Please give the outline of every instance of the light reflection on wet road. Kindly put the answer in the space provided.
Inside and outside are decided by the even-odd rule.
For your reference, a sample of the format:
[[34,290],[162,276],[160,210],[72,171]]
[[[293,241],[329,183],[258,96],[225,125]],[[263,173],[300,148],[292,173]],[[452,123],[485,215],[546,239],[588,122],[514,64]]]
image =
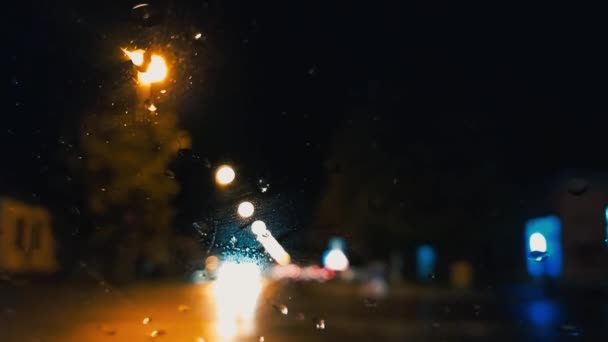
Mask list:
[[[263,335],[265,341],[401,341],[406,340],[449,341],[480,340],[509,341],[519,337],[532,338],[536,341],[552,340],[556,337],[572,338],[573,326],[551,327],[552,322],[542,321],[546,311],[556,311],[547,306],[530,303],[521,315],[517,313],[508,317],[500,313],[508,309],[498,310],[493,297],[441,295],[437,291],[403,290],[384,299],[363,298],[357,286],[342,284],[288,284],[260,282],[257,290],[246,290],[243,283],[235,283],[219,291],[210,283],[197,285],[177,283],[131,285],[123,289],[112,288],[108,293],[99,287],[57,286],[32,284],[10,289],[11,296],[1,295],[0,330],[0,341],[59,341],[72,342],[92,341],[148,341],[157,339],[163,341],[259,341]],[[550,334],[534,334],[540,332],[534,324],[541,324]],[[254,315],[252,308],[257,304]]]

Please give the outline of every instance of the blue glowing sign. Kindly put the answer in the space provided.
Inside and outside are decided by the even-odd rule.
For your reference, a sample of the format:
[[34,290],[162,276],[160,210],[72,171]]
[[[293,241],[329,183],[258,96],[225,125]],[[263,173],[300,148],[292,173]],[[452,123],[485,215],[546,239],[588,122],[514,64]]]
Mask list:
[[417,272],[419,279],[424,280],[429,280],[432,276],[434,272],[436,260],[436,256],[435,251],[431,246],[427,245],[423,245],[418,248],[416,253],[417,265]]
[[547,276],[555,278],[561,276],[562,270],[561,224],[558,218],[554,216],[537,218],[527,221],[525,227],[525,248],[527,268],[528,273],[534,277]]
[[606,207],[605,210],[606,227],[605,230],[605,238],[604,242],[608,245],[608,207]]

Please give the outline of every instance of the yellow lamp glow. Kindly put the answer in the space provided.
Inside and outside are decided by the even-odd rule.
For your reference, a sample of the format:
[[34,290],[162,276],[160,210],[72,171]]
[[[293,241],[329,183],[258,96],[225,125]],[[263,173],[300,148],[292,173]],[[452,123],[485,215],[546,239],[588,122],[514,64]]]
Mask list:
[[135,66],[142,66],[144,61],[144,57],[145,51],[140,49],[131,51],[128,50],[123,48],[122,50]]
[[235,171],[230,166],[226,165],[221,165],[217,170],[215,174],[215,179],[217,184],[223,186],[227,185],[233,182],[235,178]]
[[138,79],[141,84],[146,85],[163,81],[167,75],[168,71],[167,66],[163,57],[156,55],[152,55],[150,63],[146,71],[138,73]]

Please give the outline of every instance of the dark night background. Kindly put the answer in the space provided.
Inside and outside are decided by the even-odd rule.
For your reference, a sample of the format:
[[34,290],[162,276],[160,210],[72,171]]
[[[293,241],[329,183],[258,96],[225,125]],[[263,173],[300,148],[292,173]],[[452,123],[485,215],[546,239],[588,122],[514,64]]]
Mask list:
[[[190,37],[196,32],[204,32],[205,40],[190,43],[186,70],[192,70],[193,84],[182,89],[176,104],[181,125],[193,135],[193,150],[181,152],[173,166],[182,189],[176,202],[178,225],[186,227],[201,215],[201,208],[212,188],[212,171],[204,165],[230,160],[252,181],[263,176],[297,216],[293,226],[303,231],[316,226],[316,208],[326,189],[332,149],[340,133],[354,122],[368,130],[361,140],[340,143],[355,146],[374,146],[392,163],[409,163],[410,171],[388,177],[408,177],[408,172],[419,174],[416,191],[401,194],[418,198],[422,192],[431,197],[429,215],[434,215],[433,208],[448,206],[464,212],[488,199],[464,205],[459,199],[480,188],[502,187],[518,213],[544,211],[536,201],[557,177],[596,175],[605,173],[606,78],[605,32],[591,7],[582,12],[556,3],[536,4],[466,4],[446,1],[390,2],[167,1],[149,2],[163,14],[157,28],[142,28],[130,8],[135,4],[129,1],[48,3],[41,1],[12,2],[4,23],[5,98],[0,143],[3,160],[0,170],[0,192],[49,206],[56,217],[56,235],[78,244],[94,224],[86,217],[83,184],[77,167],[67,162],[80,156],[78,139],[82,115],[98,106],[100,94],[120,80],[114,78],[122,64],[119,48],[145,30],[156,29],[167,38],[174,34]],[[364,157],[349,168],[383,167]],[[443,178],[460,185],[454,189],[440,185]],[[420,152],[423,159],[410,158]],[[482,178],[490,183],[475,184]]]

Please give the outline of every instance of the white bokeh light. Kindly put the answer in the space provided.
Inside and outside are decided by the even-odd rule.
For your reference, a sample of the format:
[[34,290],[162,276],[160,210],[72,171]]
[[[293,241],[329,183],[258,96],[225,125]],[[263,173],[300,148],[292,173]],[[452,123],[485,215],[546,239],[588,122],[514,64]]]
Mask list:
[[254,205],[250,202],[246,201],[239,204],[237,211],[240,217],[246,218],[250,217],[254,214],[255,208],[254,210]]
[[348,269],[349,263],[348,259],[342,250],[338,249],[332,249],[324,256],[324,266],[328,269],[335,271],[344,271]]
[[259,235],[260,235],[267,231],[267,229],[266,225],[263,221],[257,220],[258,221],[254,221],[251,226],[251,230],[256,236]]
[[532,234],[529,239],[529,243],[530,251],[545,252],[547,251],[547,243],[546,239],[542,234],[537,232],[537,233]]
[[235,178],[235,172],[231,166],[227,165],[221,165],[217,170],[215,174],[215,179],[217,183],[217,184],[222,185],[222,186],[227,185],[233,182]]

